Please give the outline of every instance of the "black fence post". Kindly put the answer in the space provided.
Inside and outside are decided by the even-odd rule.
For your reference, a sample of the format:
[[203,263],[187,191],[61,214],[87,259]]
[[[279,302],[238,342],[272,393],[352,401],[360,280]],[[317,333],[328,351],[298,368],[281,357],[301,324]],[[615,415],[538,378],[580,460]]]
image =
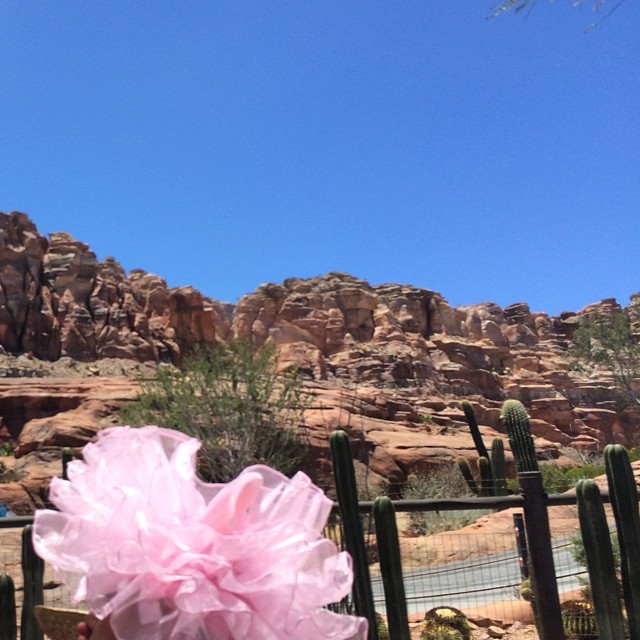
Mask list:
[[525,530],[524,517],[522,513],[513,513],[514,528],[520,569],[522,579],[525,580],[529,577],[529,564],[528,553]]
[[552,550],[550,527],[545,494],[539,470],[518,473],[519,484],[524,500],[524,516],[530,560],[529,564],[536,607],[539,614],[536,619],[540,640],[559,640],[564,638],[561,609]]

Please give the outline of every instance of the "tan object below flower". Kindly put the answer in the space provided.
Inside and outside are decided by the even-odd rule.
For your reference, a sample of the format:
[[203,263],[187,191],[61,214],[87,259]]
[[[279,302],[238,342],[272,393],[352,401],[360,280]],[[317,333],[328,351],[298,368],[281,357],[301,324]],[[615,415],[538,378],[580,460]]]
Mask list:
[[76,629],[76,625],[86,619],[88,612],[74,609],[67,609],[42,605],[35,606],[35,616],[44,634],[51,640],[75,640],[78,636]]

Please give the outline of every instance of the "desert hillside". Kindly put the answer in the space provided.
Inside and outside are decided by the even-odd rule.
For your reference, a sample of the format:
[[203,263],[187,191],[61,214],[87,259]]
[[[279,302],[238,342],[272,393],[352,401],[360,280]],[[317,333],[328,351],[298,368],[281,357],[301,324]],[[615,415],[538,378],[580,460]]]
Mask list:
[[195,343],[214,345],[236,336],[250,339],[255,345],[274,344],[280,367],[299,366],[313,399],[306,421],[314,454],[313,473],[318,479],[327,478],[327,435],[338,426],[350,432],[359,461],[368,463],[373,475],[401,484],[407,475],[463,454],[473,461],[476,454],[458,403],[463,397],[471,401],[487,438],[500,430],[499,409],[504,398],[519,398],[529,410],[540,456],[562,460],[562,448],[600,449],[607,443],[637,444],[640,424],[634,412],[616,410],[615,396],[606,373],[587,378],[571,370],[565,354],[580,316],[593,308],[609,311],[621,308],[614,299],[603,300],[583,310],[554,317],[532,311],[524,301],[504,308],[489,302],[453,308],[439,292],[400,284],[375,285],[344,273],[264,284],[234,305],[206,297],[192,287],[169,288],[161,276],[134,269],[128,275],[113,257],[100,261],[87,245],[60,231],[45,239],[25,213],[0,214],[0,441],[16,441],[16,459],[6,459],[0,502],[34,505],[44,497],[49,476],[59,472],[60,446],[82,447],[101,428],[115,422],[118,405],[136,395],[138,378],[164,363],[176,363]]

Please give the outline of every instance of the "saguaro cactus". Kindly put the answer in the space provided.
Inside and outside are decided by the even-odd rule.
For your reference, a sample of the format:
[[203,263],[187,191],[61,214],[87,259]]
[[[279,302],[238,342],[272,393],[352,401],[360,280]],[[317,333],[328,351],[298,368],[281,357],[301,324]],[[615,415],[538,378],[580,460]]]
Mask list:
[[13,578],[9,575],[4,573],[0,575],[0,640],[16,640],[17,636],[16,604],[15,599],[15,588]]
[[28,525],[23,528],[22,535],[22,567],[24,587],[23,598],[23,606],[21,620],[21,640],[43,640],[43,634],[37,622],[34,612],[36,606],[43,604],[43,584],[44,562],[35,552],[32,539],[32,525]]
[[491,453],[491,464],[494,487],[493,495],[498,496],[506,496],[508,492],[507,490],[506,477],[506,466],[503,440],[499,437],[495,437],[492,442]]
[[539,470],[528,416],[525,408],[522,403],[516,400],[508,400],[503,403],[501,418],[506,428],[518,472],[535,471]]
[[620,551],[622,586],[630,634],[630,638],[640,638],[640,517],[637,486],[626,449],[620,445],[609,445],[604,449],[605,463],[610,499],[613,509],[618,535]]
[[457,462],[458,466],[469,489],[474,495],[479,495],[480,491],[477,483],[472,474],[468,461],[463,457],[458,457]]
[[489,454],[483,441],[473,409],[469,401],[463,400],[461,404],[467,422],[479,457],[484,457],[489,459]]
[[380,560],[380,567],[383,583],[390,637],[396,640],[410,640],[407,609],[395,511],[391,501],[387,496],[377,497],[374,503],[374,514],[376,529],[376,535]]
[[491,470],[491,463],[489,459],[484,457],[479,457],[478,463],[480,478],[480,496],[489,496],[493,495],[494,485]]
[[619,640],[624,638],[624,624],[616,577],[615,567],[609,532],[602,498],[597,485],[593,480],[580,480],[576,487],[579,521],[584,547],[594,606],[601,640]]
[[474,479],[467,461],[463,458],[458,458],[457,463],[464,478],[472,493],[483,496],[502,495],[507,495],[506,474],[506,467],[504,453],[504,444],[501,438],[497,437],[492,440],[491,455],[487,450],[482,438],[472,406],[468,401],[464,400],[460,404],[464,412],[478,455],[479,481]]
[[354,600],[356,612],[367,619],[369,624],[368,640],[377,640],[377,633],[374,604],[362,524],[359,512],[358,500],[351,445],[347,433],[341,430],[333,432],[330,437],[330,445],[336,490],[342,518],[347,551],[351,554],[354,566]]

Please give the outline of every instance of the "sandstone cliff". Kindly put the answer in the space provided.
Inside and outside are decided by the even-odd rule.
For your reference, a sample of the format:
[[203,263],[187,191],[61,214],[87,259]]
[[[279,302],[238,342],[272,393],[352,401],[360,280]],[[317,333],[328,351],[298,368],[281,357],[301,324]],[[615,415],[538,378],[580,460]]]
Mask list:
[[[525,302],[502,308],[492,302],[452,308],[438,292],[405,285],[389,284],[373,286],[348,274],[334,273],[311,279],[290,279],[281,284],[265,284],[233,305],[210,299],[190,287],[168,288],[163,278],[137,269],[127,275],[112,257],[100,262],[89,247],[63,232],[44,238],[24,213],[0,214],[0,343],[6,354],[1,365],[0,414],[3,418],[4,437],[18,440],[18,474],[24,490],[27,458],[45,466],[54,460],[59,446],[79,447],[113,419],[118,403],[135,396],[134,367],[178,361],[196,343],[213,345],[239,335],[258,345],[275,344],[281,369],[295,364],[301,369],[314,400],[305,420],[316,457],[314,473],[327,471],[326,438],[334,427],[348,428],[359,460],[368,464],[374,475],[402,483],[407,474],[461,454],[473,460],[475,455],[458,403],[462,397],[471,400],[487,436],[500,431],[499,408],[504,398],[518,398],[528,407],[541,456],[559,458],[563,448],[600,449],[608,442],[636,445],[639,425],[636,414],[618,411],[607,374],[587,379],[570,370],[565,354],[581,312],[566,312],[557,317],[531,311]],[[597,303],[604,311],[620,308],[614,299]],[[25,376],[48,377],[26,384]],[[66,382],[51,377],[66,376]]]

